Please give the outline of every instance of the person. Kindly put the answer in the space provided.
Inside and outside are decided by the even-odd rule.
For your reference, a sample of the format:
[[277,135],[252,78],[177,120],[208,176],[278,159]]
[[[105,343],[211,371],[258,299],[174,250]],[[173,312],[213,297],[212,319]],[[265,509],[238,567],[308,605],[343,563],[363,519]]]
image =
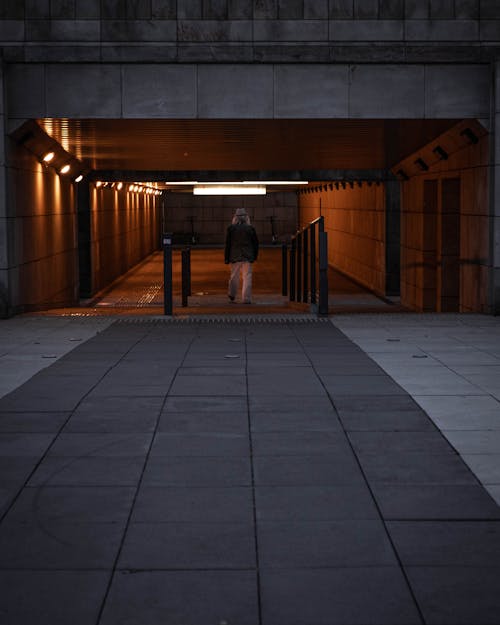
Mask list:
[[232,223],[227,230],[225,244],[225,264],[231,264],[231,269],[228,287],[228,296],[230,301],[234,302],[237,293],[241,275],[242,282],[242,302],[245,304],[251,304],[252,288],[252,263],[257,260],[259,245],[258,238],[255,229],[250,223],[250,218],[244,208],[237,208]]

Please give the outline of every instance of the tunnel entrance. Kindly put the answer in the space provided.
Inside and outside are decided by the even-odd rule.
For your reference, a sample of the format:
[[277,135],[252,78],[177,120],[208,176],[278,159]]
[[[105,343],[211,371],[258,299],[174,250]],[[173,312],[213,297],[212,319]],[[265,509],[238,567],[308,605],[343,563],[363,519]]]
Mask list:
[[[487,232],[487,174],[488,134],[476,120],[370,120],[280,119],[242,120],[40,119],[31,121],[13,133],[10,154],[17,189],[26,188],[15,208],[37,218],[22,221],[23,238],[36,241],[38,251],[28,250],[19,266],[19,310],[38,310],[90,303],[95,309],[123,311],[128,305],[118,291],[129,281],[143,280],[135,307],[157,311],[161,288],[155,274],[162,231],[173,231],[175,243],[193,247],[193,310],[226,310],[227,267],[217,265],[227,226],[236,207],[243,206],[249,211],[263,245],[262,264],[255,267],[256,302],[263,307],[283,309],[288,303],[281,297],[279,246],[311,220],[323,215],[328,236],[332,311],[349,310],[484,311],[487,305],[487,256],[484,243]],[[192,193],[196,184],[241,183],[246,180],[269,187],[264,197],[197,197]],[[63,177],[61,166],[65,157],[71,158],[73,176]],[[42,161],[49,150],[54,152],[57,169]],[[34,276],[41,277],[33,294]]]

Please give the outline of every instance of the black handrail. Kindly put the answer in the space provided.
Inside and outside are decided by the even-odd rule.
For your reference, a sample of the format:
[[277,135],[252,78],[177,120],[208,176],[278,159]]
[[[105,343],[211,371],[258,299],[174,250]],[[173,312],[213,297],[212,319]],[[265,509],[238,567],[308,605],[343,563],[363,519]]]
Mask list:
[[[328,315],[328,263],[327,234],[324,227],[324,217],[320,216],[296,233],[291,240],[289,259],[289,269],[288,276],[283,270],[283,280],[289,277],[289,297],[290,301],[310,303],[320,316]],[[286,294],[287,288],[283,284],[283,293]],[[284,255],[282,263],[286,264],[286,256]],[[319,276],[319,289],[318,286],[318,274]]]

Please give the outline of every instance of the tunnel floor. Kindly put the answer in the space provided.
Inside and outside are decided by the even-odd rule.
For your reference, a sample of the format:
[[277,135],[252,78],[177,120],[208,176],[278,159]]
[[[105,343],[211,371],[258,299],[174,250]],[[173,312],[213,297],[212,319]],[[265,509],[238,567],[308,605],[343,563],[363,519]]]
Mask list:
[[[212,314],[301,313],[309,310],[310,306],[305,304],[290,304],[288,297],[281,296],[281,248],[270,247],[260,249],[258,261],[254,264],[252,305],[247,305],[229,302],[227,296],[228,268],[223,261],[223,250],[219,248],[191,248],[192,295],[188,299],[188,307],[182,307],[181,280],[181,251],[173,250],[173,300],[174,314]],[[155,252],[117,280],[108,288],[91,300],[83,302],[79,308],[51,310],[52,314],[76,313],[89,314],[145,314],[157,315],[163,313],[163,252]],[[329,313],[342,312],[402,312],[399,302],[383,299],[339,272],[329,268]]]

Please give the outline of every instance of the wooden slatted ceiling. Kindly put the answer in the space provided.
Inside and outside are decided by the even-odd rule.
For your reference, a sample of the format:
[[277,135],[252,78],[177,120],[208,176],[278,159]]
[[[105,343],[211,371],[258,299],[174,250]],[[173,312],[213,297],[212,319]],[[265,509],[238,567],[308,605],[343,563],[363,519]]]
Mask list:
[[391,165],[446,130],[455,122],[448,120],[219,120],[86,119],[38,119],[39,125],[68,151],[86,162],[92,169],[105,170],[183,171],[188,170],[285,170],[308,169],[380,169]]

